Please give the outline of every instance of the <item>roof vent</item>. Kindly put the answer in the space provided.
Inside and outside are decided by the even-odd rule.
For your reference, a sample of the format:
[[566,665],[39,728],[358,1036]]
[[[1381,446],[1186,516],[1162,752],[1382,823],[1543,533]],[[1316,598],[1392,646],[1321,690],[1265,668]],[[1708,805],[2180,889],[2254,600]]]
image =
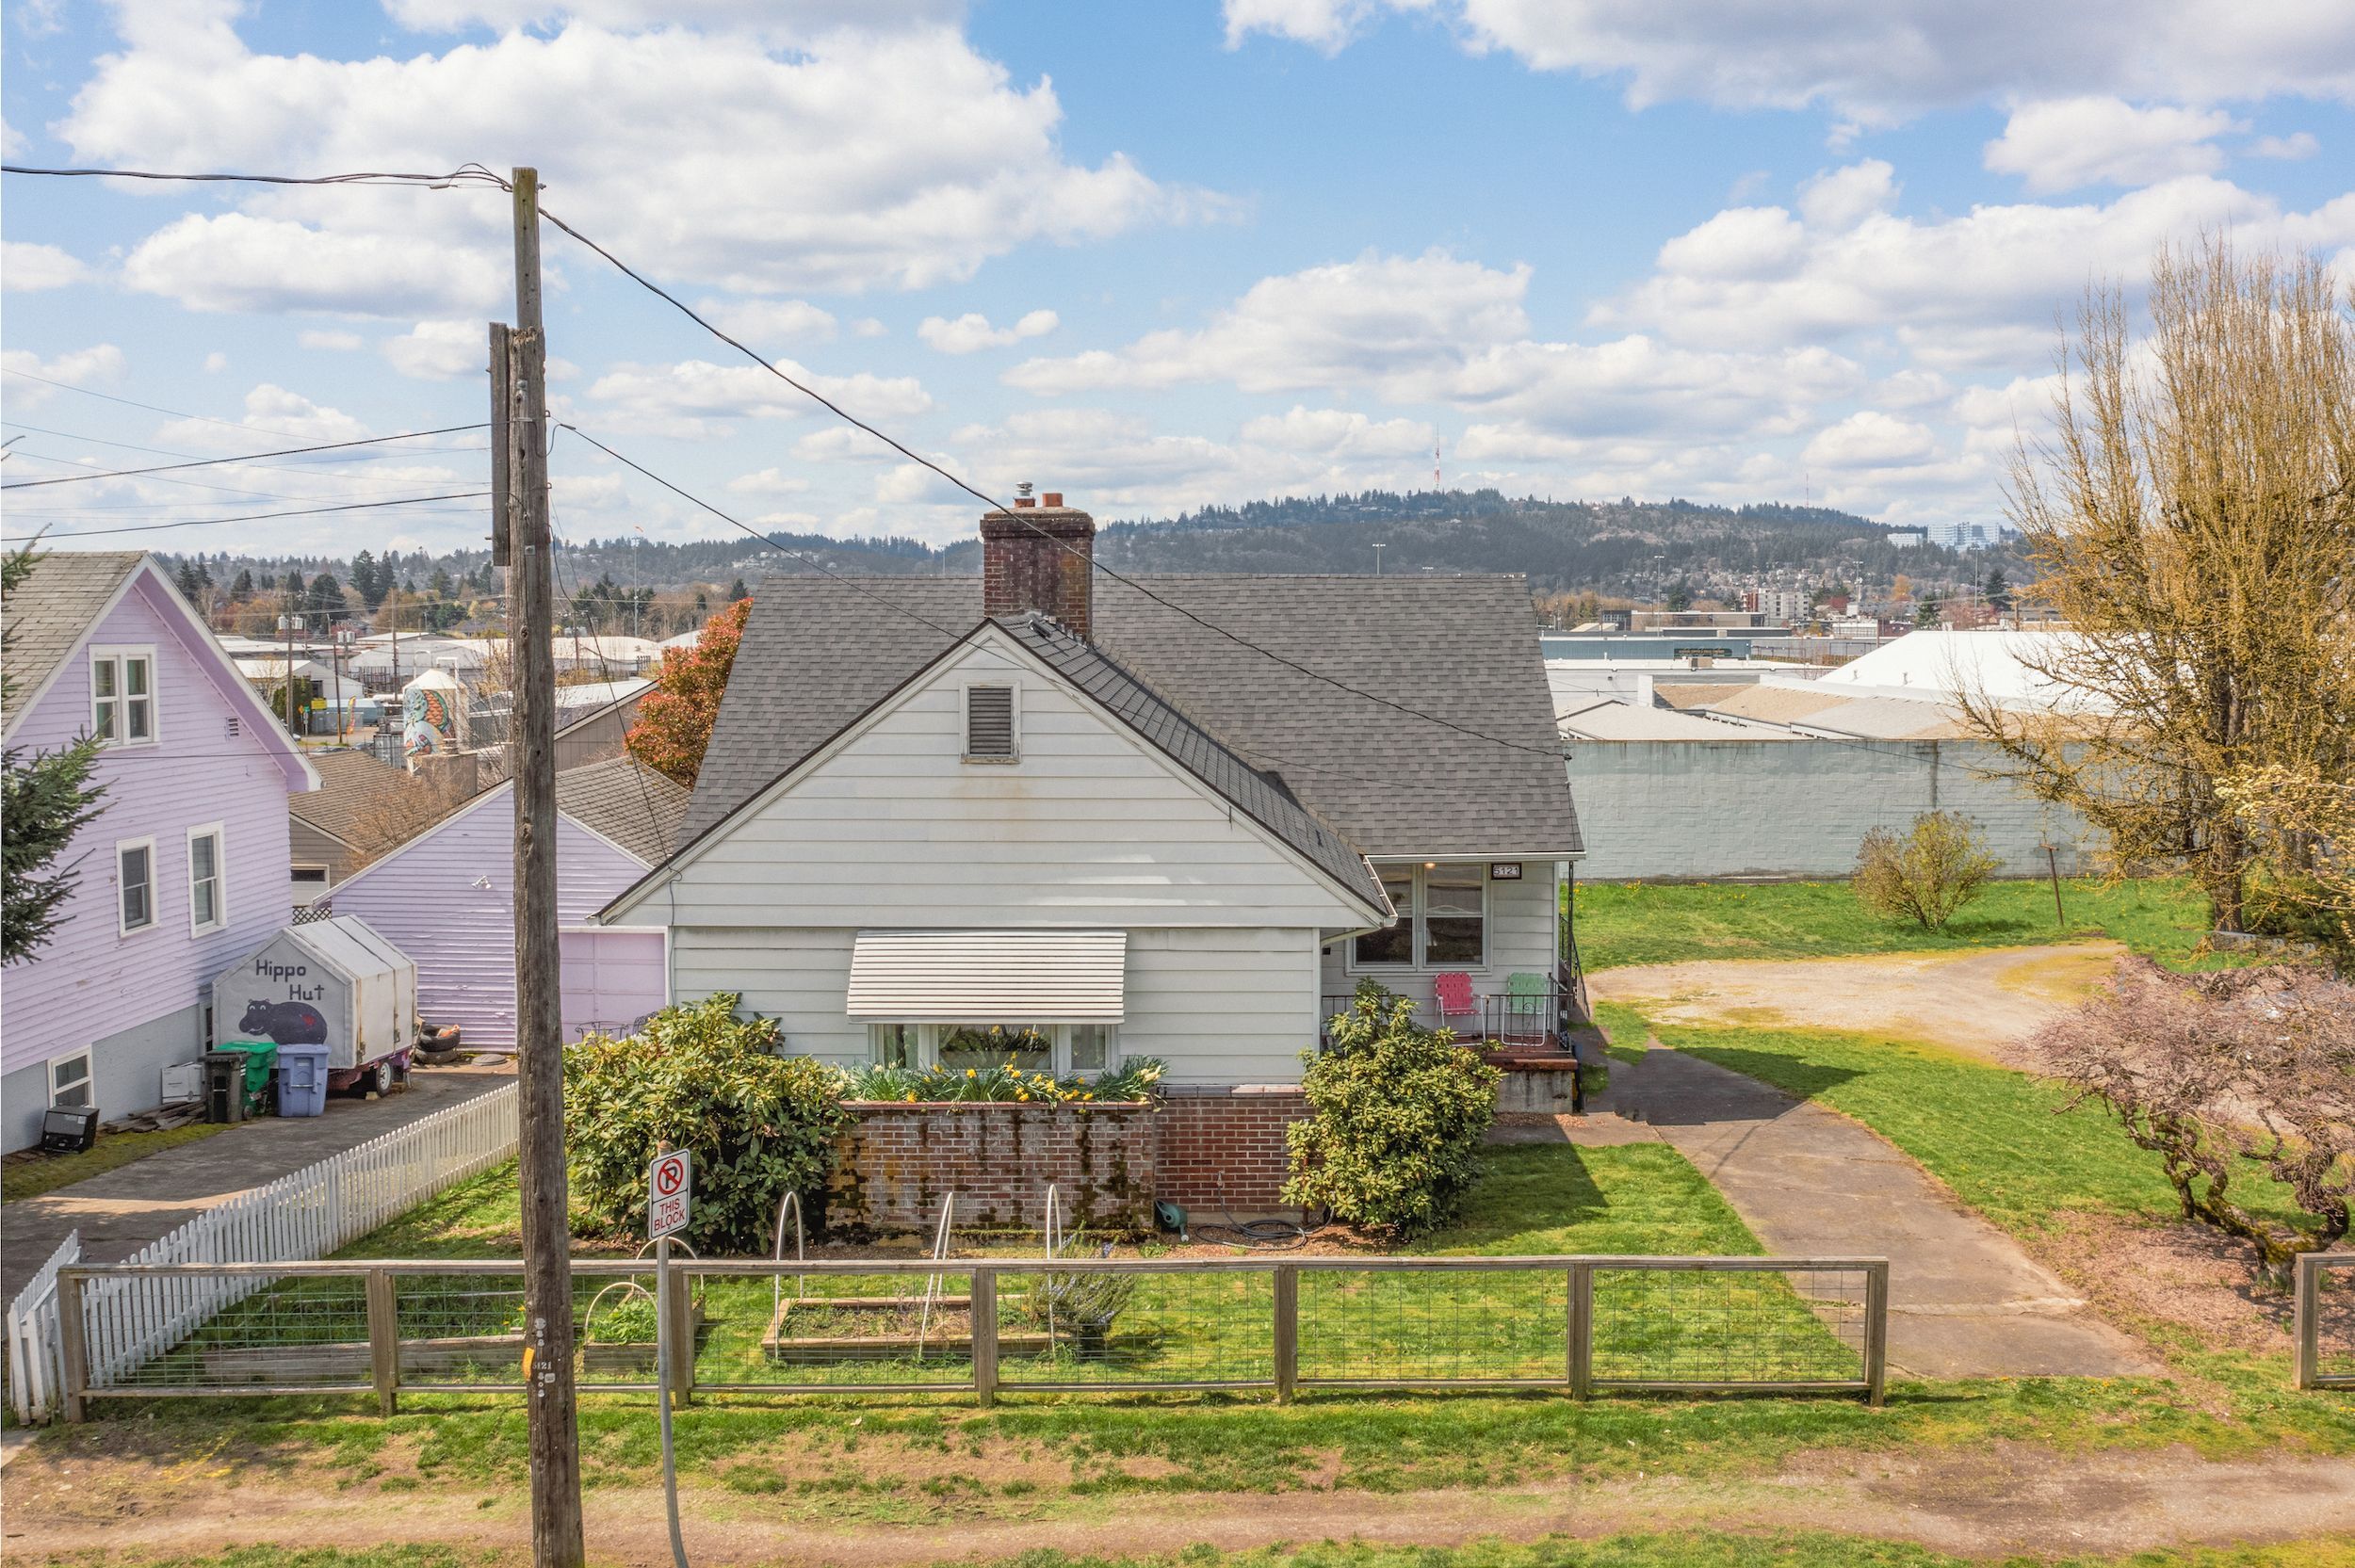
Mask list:
[[1009,762],[1016,759],[1015,691],[1011,686],[973,686],[966,688],[966,740],[964,755],[967,761]]

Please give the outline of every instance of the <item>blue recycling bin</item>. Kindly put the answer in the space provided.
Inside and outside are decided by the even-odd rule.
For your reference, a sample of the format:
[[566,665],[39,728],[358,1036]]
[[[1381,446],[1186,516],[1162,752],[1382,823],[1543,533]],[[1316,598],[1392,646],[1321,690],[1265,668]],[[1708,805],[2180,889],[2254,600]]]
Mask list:
[[325,1114],[329,1077],[328,1060],[329,1049],[326,1044],[291,1044],[279,1047],[276,1070],[278,1088],[278,1114],[283,1117],[316,1116]]

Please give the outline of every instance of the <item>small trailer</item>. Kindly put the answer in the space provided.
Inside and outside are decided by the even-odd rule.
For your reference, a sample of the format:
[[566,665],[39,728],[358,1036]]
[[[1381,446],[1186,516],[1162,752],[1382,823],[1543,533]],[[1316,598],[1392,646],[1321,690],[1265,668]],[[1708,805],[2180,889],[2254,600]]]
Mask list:
[[381,1094],[406,1075],[416,1036],[416,969],[410,959],[356,915],[287,926],[213,981],[213,1039],[216,1049],[232,1041],[271,1041],[281,1045],[325,1044],[328,1048],[329,1089],[341,1090],[359,1084]]

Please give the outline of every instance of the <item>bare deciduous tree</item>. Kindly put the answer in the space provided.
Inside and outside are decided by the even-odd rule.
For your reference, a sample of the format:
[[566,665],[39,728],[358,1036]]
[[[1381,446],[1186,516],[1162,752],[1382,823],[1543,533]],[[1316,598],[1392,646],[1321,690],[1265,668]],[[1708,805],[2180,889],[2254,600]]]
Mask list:
[[1868,908],[1888,917],[1911,919],[1927,930],[1941,930],[1954,914],[1978,896],[2000,864],[1986,849],[1972,821],[1957,813],[1940,811],[1918,815],[1906,834],[1876,827],[1863,835],[1851,889]]
[[2137,335],[2125,294],[2114,285],[2090,292],[2061,355],[2051,437],[2018,450],[2008,483],[2010,509],[2040,574],[2033,589],[2073,630],[2026,660],[2062,697],[2056,711],[2026,714],[1972,691],[1961,697],[1973,727],[2005,753],[2007,770],[2043,799],[2069,804],[2107,835],[2120,864],[2175,864],[2193,870],[2220,926],[2240,926],[2249,873],[2267,846],[2218,796],[2219,783],[2271,765],[2309,777],[2347,777],[2355,759],[2348,567],[2355,558],[2355,303],[2314,257],[2240,256],[2221,238],[2190,250],[2167,249],[2153,263],[2147,333]]
[[[2186,1217],[2249,1242],[2265,1277],[2285,1284],[2298,1253],[2331,1246],[2348,1233],[2350,1190],[2355,1188],[2355,990],[2312,971],[2277,966],[2197,977],[2176,976],[2142,959],[2128,959],[2105,991],[2041,1029],[2031,1043],[2050,1070],[2076,1090],[2071,1106],[2093,1099],[2108,1108],[2136,1145],[2156,1155]],[[2234,1177],[2252,1166],[2288,1188],[2310,1222],[2294,1229],[2265,1219],[2233,1195]]]

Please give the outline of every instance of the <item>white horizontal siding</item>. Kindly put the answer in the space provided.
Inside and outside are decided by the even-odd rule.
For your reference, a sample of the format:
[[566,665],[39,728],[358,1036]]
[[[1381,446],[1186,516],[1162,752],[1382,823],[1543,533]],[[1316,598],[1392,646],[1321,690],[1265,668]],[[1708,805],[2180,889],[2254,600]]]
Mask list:
[[[1300,1053],[1315,1043],[1317,1026],[1317,932],[1311,929],[1131,929],[1126,965],[1127,1017],[1118,1033],[1123,1056],[1156,1056],[1169,1062],[1170,1081],[1186,1085],[1296,1082],[1301,1070]],[[788,1050],[858,1067],[869,1059],[866,1027],[846,1016],[853,932],[836,929],[726,929],[681,927],[673,931],[673,995],[690,1002],[718,992],[740,991],[744,1009],[778,1018]]]
[[[937,670],[773,799],[745,809],[679,873],[674,894],[655,893],[623,918],[698,927],[1000,928],[1050,925],[1104,927],[1173,926],[1340,927],[1363,919],[1353,903],[1135,736],[1065,686],[984,647]],[[1020,685],[1020,761],[1008,766],[964,763],[961,687],[968,677]]]

